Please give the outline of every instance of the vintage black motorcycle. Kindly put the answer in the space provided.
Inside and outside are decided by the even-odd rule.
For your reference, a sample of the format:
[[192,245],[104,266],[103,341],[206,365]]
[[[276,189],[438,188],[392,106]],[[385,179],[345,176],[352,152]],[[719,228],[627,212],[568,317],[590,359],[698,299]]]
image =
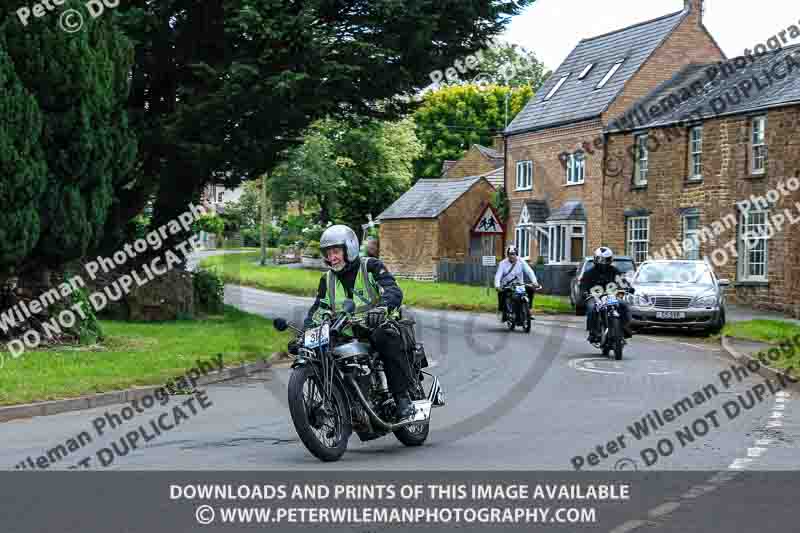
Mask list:
[[591,295],[586,298],[586,305],[595,305],[597,316],[596,326],[599,330],[597,333],[600,340],[592,345],[597,348],[602,350],[603,355],[608,357],[613,350],[615,360],[622,360],[624,347],[627,343],[624,337],[623,321],[619,304],[632,289],[620,289],[611,294],[604,294],[596,296]]
[[505,314],[504,312],[505,323],[509,331],[514,331],[516,327],[521,327],[527,333],[531,332],[532,321],[528,312],[529,308],[529,300],[526,290],[526,286],[518,281],[513,281],[504,285],[501,289],[506,292],[505,303]]
[[[346,333],[356,331],[364,322],[353,317],[355,306],[352,300],[344,300],[341,311],[335,315],[328,313],[319,324],[304,331],[294,328],[298,335],[288,348],[295,357],[288,387],[288,399],[291,416],[299,437],[310,452],[322,461],[336,461],[345,453],[350,436],[354,430],[362,441],[373,440],[392,432],[399,441],[408,446],[421,446],[427,438],[432,407],[439,407],[445,405],[445,398],[437,377],[423,370],[428,364],[423,345],[415,340],[413,319],[405,317],[398,321],[399,337],[409,358],[414,382],[409,392],[415,408],[415,414],[402,420],[396,420],[394,399],[389,391],[382,361],[368,343]],[[284,319],[276,319],[274,323],[276,329],[283,331],[290,327]],[[430,388],[426,395],[423,385],[424,376],[430,377]]]

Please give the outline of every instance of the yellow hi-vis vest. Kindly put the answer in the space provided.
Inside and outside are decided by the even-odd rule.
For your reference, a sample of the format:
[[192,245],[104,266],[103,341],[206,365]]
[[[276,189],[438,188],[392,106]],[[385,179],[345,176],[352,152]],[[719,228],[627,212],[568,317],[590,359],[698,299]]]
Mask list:
[[[378,306],[380,302],[379,287],[367,270],[367,258],[361,258],[359,268],[353,288],[353,300],[356,306],[356,315],[363,315],[371,308]],[[327,280],[326,295],[320,302],[320,306],[314,318],[315,322],[319,322],[320,312],[324,310],[329,310],[334,314],[339,311],[336,306],[337,298],[337,293],[343,295],[342,299],[347,298],[347,293],[341,281],[335,276],[334,272],[329,270],[327,273]]]

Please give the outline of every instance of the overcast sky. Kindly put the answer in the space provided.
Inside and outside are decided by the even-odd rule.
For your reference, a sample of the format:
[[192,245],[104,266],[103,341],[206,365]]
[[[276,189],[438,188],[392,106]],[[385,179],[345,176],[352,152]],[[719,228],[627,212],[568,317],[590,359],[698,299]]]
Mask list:
[[[535,4],[527,8],[524,13],[514,18],[503,39],[534,51],[550,70],[555,70],[580,40],[602,34],[681,10],[685,0],[536,0]],[[796,0],[706,0],[704,23],[729,58],[743,54],[746,48],[751,48],[793,25],[800,25],[800,2]],[[788,44],[800,44],[799,38]]]

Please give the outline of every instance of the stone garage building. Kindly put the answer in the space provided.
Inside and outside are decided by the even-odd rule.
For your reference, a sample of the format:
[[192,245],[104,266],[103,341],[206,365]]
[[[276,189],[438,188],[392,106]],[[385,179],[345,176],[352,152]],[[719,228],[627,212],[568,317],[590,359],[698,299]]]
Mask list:
[[440,262],[480,262],[483,256],[502,256],[503,244],[503,234],[477,234],[473,231],[478,223],[485,216],[495,189],[484,176],[444,179],[421,179],[376,219],[380,224],[381,258],[392,273],[399,278],[433,281],[439,281]]

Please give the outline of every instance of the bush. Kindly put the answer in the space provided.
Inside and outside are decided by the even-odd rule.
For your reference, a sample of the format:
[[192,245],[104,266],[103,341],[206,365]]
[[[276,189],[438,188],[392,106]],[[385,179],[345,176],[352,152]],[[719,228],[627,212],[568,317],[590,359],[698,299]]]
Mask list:
[[[243,229],[241,232],[244,247],[260,247],[261,243],[260,238],[261,240],[260,230],[256,229]],[[270,246],[269,241],[267,246]]]
[[223,219],[216,215],[203,215],[194,222],[192,229],[196,232],[202,231],[214,235],[222,234],[225,228],[225,223]]
[[216,270],[198,269],[193,276],[193,284],[196,310],[211,314],[218,314],[223,312],[224,308],[224,282],[220,273]]
[[320,243],[317,241],[311,241],[306,244],[303,255],[310,258],[321,258],[320,248]]

